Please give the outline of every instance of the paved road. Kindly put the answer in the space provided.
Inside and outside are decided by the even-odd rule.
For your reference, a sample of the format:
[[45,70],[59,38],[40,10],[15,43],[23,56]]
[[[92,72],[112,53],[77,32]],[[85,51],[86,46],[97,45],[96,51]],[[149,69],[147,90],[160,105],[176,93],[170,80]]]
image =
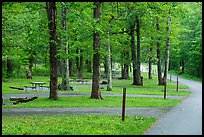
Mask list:
[[[167,113],[161,116],[158,121],[154,124],[152,128],[145,133],[145,135],[202,135],[202,83],[184,79],[180,78],[179,77],[179,82],[181,83],[189,86],[191,91],[192,91],[192,94],[179,105],[173,108]],[[172,76],[172,80],[176,81],[176,76]]]

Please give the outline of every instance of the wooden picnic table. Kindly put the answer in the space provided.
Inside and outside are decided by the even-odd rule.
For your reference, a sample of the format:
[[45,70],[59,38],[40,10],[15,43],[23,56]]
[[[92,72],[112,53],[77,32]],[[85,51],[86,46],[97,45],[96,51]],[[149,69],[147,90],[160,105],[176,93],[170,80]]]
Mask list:
[[35,86],[35,91],[37,88],[38,87],[44,87],[42,86],[46,83],[44,82],[28,82],[31,83],[34,88]]

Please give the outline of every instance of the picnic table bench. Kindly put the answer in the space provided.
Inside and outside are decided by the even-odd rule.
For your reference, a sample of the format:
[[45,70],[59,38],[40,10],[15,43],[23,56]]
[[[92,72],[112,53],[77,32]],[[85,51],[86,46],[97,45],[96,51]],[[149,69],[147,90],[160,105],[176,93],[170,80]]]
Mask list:
[[[40,86],[39,91],[41,87],[42,88],[45,83],[46,82],[30,82],[28,83],[32,84],[32,89],[33,87],[36,91],[38,86],[39,88]],[[27,85],[27,87],[28,87],[28,86]]]

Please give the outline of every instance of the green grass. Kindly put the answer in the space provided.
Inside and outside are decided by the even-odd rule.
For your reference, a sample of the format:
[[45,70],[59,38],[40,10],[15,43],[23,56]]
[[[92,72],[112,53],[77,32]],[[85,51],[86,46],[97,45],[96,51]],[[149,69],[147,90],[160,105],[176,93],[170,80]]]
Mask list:
[[[106,92],[106,86],[102,85],[100,85],[105,87],[105,89],[102,89],[101,92],[108,93],[122,93],[122,89],[123,87],[127,87],[127,93],[132,94],[146,94],[159,95],[163,95],[162,89],[163,91],[164,87],[162,86],[158,86],[157,82],[157,78],[154,74],[153,77],[154,78],[150,80],[145,77],[145,75],[147,75],[147,73],[142,73],[142,74],[144,78],[144,85],[142,86],[138,86],[132,85],[132,78],[129,80],[119,80],[113,79],[113,91],[108,92],[107,90]],[[47,83],[44,85],[48,86],[49,84],[49,77],[47,76],[33,76],[33,78],[32,80],[23,78],[19,79],[9,79],[5,82],[2,82],[2,93],[5,94],[32,93],[36,93],[36,91],[25,91],[13,89],[10,89],[10,86],[21,87],[27,86],[31,86],[32,85],[28,82],[40,81],[45,82]],[[179,84],[179,92],[176,92],[176,83],[168,80],[167,87],[167,95],[176,95],[181,96],[188,95],[192,92],[186,91],[185,91],[188,87],[189,86]],[[67,91],[59,90],[59,92],[73,92],[77,91],[82,92],[86,92],[91,93],[91,84],[90,84],[70,83],[70,86],[73,86],[75,90],[76,91]],[[41,93],[49,93],[48,89],[44,91],[38,91]],[[60,84],[61,81],[61,78],[59,76],[58,80]],[[75,89],[75,86],[82,86],[80,87],[76,87]],[[91,81],[91,79],[87,79],[90,81]],[[87,86],[89,87],[84,87]]]
[[[60,97],[59,100],[51,100],[47,98],[39,98],[29,102],[17,104],[18,105],[13,105],[7,104],[3,105],[3,108],[28,108],[26,107],[36,108],[63,107],[108,107],[112,108],[117,107],[121,107],[122,105],[122,95],[121,97],[115,96],[104,96],[103,99],[104,100],[90,99],[90,97],[84,96],[70,96],[68,97]],[[180,99],[171,99],[165,98],[167,99],[159,98],[153,98],[135,97],[127,97],[126,100],[126,107],[171,107],[175,106],[180,103],[181,103],[182,100]],[[5,102],[8,102],[8,100],[5,100]]]
[[[149,128],[153,125],[158,118],[152,117],[152,118],[133,116],[125,116],[125,122],[122,122],[120,116],[102,115],[86,115],[50,115],[42,116],[44,115],[22,116],[2,116],[2,135],[18,135],[16,134],[24,135],[39,135],[37,134],[44,135],[86,135],[130,135],[142,135]],[[39,98],[35,100],[25,103],[21,103],[16,105],[7,104],[1,106],[4,108],[26,108],[30,107],[37,108],[68,107],[106,107],[113,108],[122,106],[122,97],[112,96],[102,96],[103,100],[90,99],[90,96],[66,96],[68,97],[59,96],[59,100],[50,100],[47,98]],[[104,89],[101,90],[102,94],[105,93],[122,93],[122,88],[127,86],[127,94],[142,94],[163,95],[163,86],[157,86],[157,78],[154,74],[152,80],[147,79],[147,73],[142,73],[144,80],[144,86],[136,86],[132,85],[132,78],[129,80],[117,80],[113,79],[113,91],[107,91]],[[126,97],[126,107],[173,107],[177,105],[183,101],[180,99],[146,98],[140,97]],[[15,93],[13,94],[22,93],[36,93],[36,91],[22,91],[8,88],[11,86],[22,87],[31,84],[28,82],[39,81],[46,82],[47,87],[49,83],[49,76],[33,76],[32,81],[24,78],[18,79],[9,79],[3,82],[2,83],[2,93],[4,94]],[[188,91],[181,91],[189,88],[184,85],[179,85],[179,92],[176,92],[176,83],[168,81],[167,88],[167,95],[178,95],[176,96],[184,95],[188,95],[191,93]],[[70,83],[70,86],[78,86],[75,90],[82,92],[91,93],[91,85],[88,84]],[[77,92],[75,91],[67,91],[59,90],[59,94],[61,92]],[[38,91],[41,93],[49,93],[48,89],[47,91]],[[60,84],[61,78],[59,77],[58,81]],[[11,102],[8,100],[4,100],[4,102]],[[90,77],[88,74],[86,78]]]
[[35,115],[31,116],[2,116],[2,135],[142,135],[149,128],[153,125],[158,118],[153,117],[149,118],[145,117],[133,116],[126,116],[124,122],[121,121],[121,116],[101,115],[45,115],[47,116],[39,115]]
[[169,73],[172,74],[179,76],[179,77],[187,79],[196,81],[201,82],[202,82],[202,78],[200,78],[186,74],[185,73],[181,75],[179,75],[179,72],[174,70],[170,70]]

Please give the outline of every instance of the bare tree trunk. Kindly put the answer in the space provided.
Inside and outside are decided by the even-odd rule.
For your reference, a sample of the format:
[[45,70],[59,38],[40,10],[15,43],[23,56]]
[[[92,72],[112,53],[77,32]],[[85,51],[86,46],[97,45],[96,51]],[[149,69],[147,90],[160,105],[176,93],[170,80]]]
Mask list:
[[87,72],[91,73],[92,71],[91,65],[91,61],[87,59],[86,62],[87,68]]
[[107,87],[107,91],[112,91],[112,76],[111,61],[111,55],[110,44],[109,33],[108,31],[107,45],[108,54],[107,59],[107,83],[108,81]]
[[104,58],[104,73],[107,78],[108,72],[108,62],[107,64],[108,60],[108,57],[106,55]]
[[122,65],[121,70],[122,68],[121,73],[121,78],[124,79],[129,79],[129,64],[128,66],[129,62],[129,49],[127,50],[125,49],[123,53],[122,58],[124,58],[125,59],[123,65],[122,63],[121,67]]
[[152,70],[152,58],[153,52],[152,54],[153,46],[153,37],[151,37],[152,43],[151,41],[149,52],[150,50],[149,61],[149,67],[148,78],[151,79],[152,79],[152,72],[151,74]]
[[[67,55],[68,53],[68,49],[67,36],[65,36],[67,29],[67,23],[66,19],[67,15],[67,11],[66,7],[61,7],[61,15],[62,19],[61,21],[62,29],[63,35],[62,33],[61,43],[61,47],[65,54]],[[61,89],[64,90],[70,90],[69,81],[69,62],[68,58],[64,58],[64,56],[61,62],[62,74],[62,80]]]
[[70,76],[74,76],[74,72],[73,65],[74,60],[71,58],[69,60],[69,74]]
[[[102,99],[101,93],[100,90],[100,51],[99,53],[100,47],[100,41],[99,32],[94,32],[93,41],[93,48],[94,52],[93,57],[93,67],[92,84],[92,90],[90,99],[91,98],[98,99]],[[94,18],[96,19],[100,19],[100,6],[101,2],[94,2]]]
[[[160,37],[158,37],[157,40],[158,40],[157,43],[157,62],[158,76],[158,85],[164,85],[163,78],[162,80],[161,66],[161,60],[160,49],[160,45],[159,40],[160,42]],[[160,29],[159,23],[157,18],[157,21],[156,26],[158,33]]]
[[6,63],[7,77],[7,78],[11,77],[12,71],[13,73],[13,68],[12,61],[7,57]]
[[130,33],[129,34],[131,37],[131,51],[132,57],[133,71],[133,81],[132,85],[136,85],[136,76],[137,78],[136,73],[137,75],[136,71],[137,69],[136,62],[136,53],[135,44],[134,40],[135,42],[134,33],[134,25],[132,25],[130,29]]
[[80,55],[79,62],[78,73],[78,77],[80,80],[83,76],[83,51],[84,50],[80,49]]
[[56,23],[56,3],[54,2],[46,2],[46,6],[48,18],[48,27],[50,34],[50,66],[50,94],[49,99],[54,99],[54,100],[58,99],[58,84],[57,65],[57,57],[56,59],[57,51],[57,40]]
[[141,86],[142,86],[142,81],[141,77],[140,64],[141,64],[140,57],[140,24],[138,16],[136,16],[136,25],[137,39],[137,60],[136,58],[137,62],[137,66],[135,67],[137,67],[136,71],[137,69],[136,74],[136,85]]
[[170,40],[170,28],[171,20],[171,16],[168,17],[167,28],[167,34],[168,32],[167,37],[166,44],[165,59],[165,63],[164,74],[163,78],[166,83],[166,81],[168,72],[169,60],[169,54]]

